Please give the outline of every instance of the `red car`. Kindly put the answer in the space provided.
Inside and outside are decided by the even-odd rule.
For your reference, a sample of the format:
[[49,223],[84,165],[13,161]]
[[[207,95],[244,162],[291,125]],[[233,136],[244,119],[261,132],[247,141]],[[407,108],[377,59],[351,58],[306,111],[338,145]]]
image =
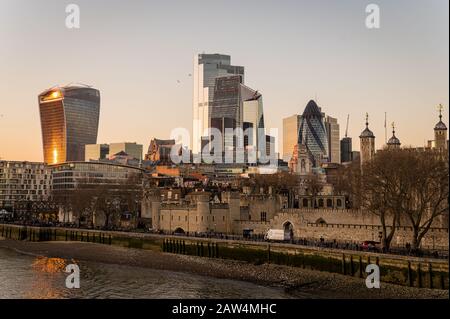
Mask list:
[[380,249],[380,242],[372,241],[363,241],[365,242],[361,243],[360,247],[362,250],[373,251],[379,251]]

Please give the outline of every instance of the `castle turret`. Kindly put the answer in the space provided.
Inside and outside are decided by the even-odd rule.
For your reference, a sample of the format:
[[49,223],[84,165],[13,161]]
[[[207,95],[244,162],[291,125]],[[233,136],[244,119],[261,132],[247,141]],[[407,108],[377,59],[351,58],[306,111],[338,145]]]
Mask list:
[[366,162],[370,160],[374,157],[375,153],[375,137],[373,133],[368,127],[369,123],[368,122],[368,115],[366,112],[366,127],[362,132],[360,136],[360,158],[361,166]]
[[208,192],[197,192],[199,193],[192,194],[195,198],[197,209],[197,210],[198,232],[207,232],[210,228],[210,220],[212,217],[210,213],[210,198],[211,194]]
[[399,149],[401,145],[400,141],[395,135],[395,125],[393,121],[392,126],[392,133],[393,133],[392,137],[388,140],[387,144],[387,148],[390,149]]
[[151,215],[152,223],[152,229],[155,230],[159,230],[160,228],[160,223],[161,201],[161,197],[160,193],[158,189],[154,189],[154,190],[149,191],[147,195],[147,202],[149,203]]
[[440,103],[438,107],[439,113],[439,122],[435,125],[434,129],[435,139],[435,148],[441,151],[443,151],[447,149],[447,129],[446,125],[442,122],[442,111],[443,107]]

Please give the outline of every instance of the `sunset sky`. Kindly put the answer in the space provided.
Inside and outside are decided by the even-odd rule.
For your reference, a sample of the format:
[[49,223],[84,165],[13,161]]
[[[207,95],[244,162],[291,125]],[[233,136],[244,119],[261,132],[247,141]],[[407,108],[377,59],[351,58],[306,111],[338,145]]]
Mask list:
[[[192,65],[196,52],[231,54],[232,64],[245,66],[245,84],[263,93],[266,127],[278,127],[281,139],[283,118],[303,111],[308,101],[315,98],[326,114],[338,118],[343,138],[346,118],[350,114],[349,135],[354,138],[354,149],[359,149],[358,137],[364,126],[365,112],[369,113],[370,128],[375,132],[378,149],[384,144],[384,115],[387,111],[388,125],[395,120],[397,134],[403,145],[422,146],[426,140],[433,139],[433,128],[438,120],[437,105],[441,102],[445,107],[444,122],[448,123],[449,87],[449,4],[448,0],[363,1],[359,0],[287,1],[226,0],[222,1],[182,0],[178,1],[44,0],[0,0],[0,159],[43,161],[42,143],[37,95],[49,87],[76,82],[92,85],[101,91],[101,110],[98,143],[130,141],[143,144],[146,152],[151,137],[168,138],[171,130],[177,127],[192,128]],[[65,25],[65,7],[70,3],[79,4],[81,11],[81,29],[67,29]],[[367,29],[365,25],[366,9],[368,3],[377,3],[381,11],[381,29]]]

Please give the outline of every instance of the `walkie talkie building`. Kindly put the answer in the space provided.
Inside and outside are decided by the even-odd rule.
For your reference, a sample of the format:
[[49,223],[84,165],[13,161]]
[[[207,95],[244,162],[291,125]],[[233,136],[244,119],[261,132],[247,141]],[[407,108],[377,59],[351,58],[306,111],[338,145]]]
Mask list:
[[47,90],[40,94],[38,98],[39,104],[43,145],[44,162],[48,164],[56,164],[71,161],[85,161],[85,144],[96,144],[98,131],[100,104],[100,92],[92,87],[70,85],[62,87],[55,87]]

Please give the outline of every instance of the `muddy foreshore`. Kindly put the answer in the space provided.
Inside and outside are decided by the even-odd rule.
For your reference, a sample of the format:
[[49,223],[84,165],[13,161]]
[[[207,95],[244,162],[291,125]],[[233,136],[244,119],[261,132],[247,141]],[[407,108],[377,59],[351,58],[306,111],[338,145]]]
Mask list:
[[294,297],[304,298],[305,294],[320,298],[370,299],[379,298],[416,298],[449,299],[449,291],[423,288],[421,289],[381,283],[381,289],[368,289],[363,279],[336,274],[271,264],[254,265],[249,263],[220,259],[214,259],[191,256],[171,254],[139,249],[135,249],[89,243],[71,242],[24,242],[12,240],[0,240],[0,247],[11,249],[21,253],[49,257],[58,257],[66,259],[133,266],[174,271],[234,280],[240,280],[255,283],[260,285],[282,287]]

